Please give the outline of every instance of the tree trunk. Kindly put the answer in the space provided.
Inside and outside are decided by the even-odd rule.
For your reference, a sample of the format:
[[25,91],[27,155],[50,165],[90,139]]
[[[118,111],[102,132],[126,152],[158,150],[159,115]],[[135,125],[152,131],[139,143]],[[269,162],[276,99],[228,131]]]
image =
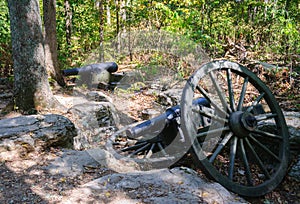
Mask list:
[[64,86],[65,86],[65,82],[62,75],[58,65],[57,53],[57,49],[56,18],[56,0],[43,0],[44,21],[45,33],[45,64],[48,72],[51,77],[57,81],[59,85]]
[[127,16],[126,11],[126,5],[127,7],[126,2],[126,0],[120,0],[120,12],[122,19],[122,25],[123,29],[126,29],[126,24],[125,26],[126,22],[126,14]]
[[[288,63],[290,52],[289,54],[290,46],[290,42],[289,44],[290,38],[288,34],[283,34],[283,39],[282,44],[285,50],[285,60],[284,58],[285,63]],[[289,16],[289,12],[290,2],[291,4],[290,0],[286,0],[285,5],[285,21],[284,26],[287,27],[287,23]]]
[[132,20],[131,15],[132,9],[131,11],[132,1],[133,0],[129,0],[127,3],[127,5],[130,9],[128,12],[128,23],[129,21],[128,28],[128,48],[130,59],[130,61],[133,61],[132,49],[131,38],[131,24]]
[[106,5],[107,3],[106,7],[107,13],[106,11],[107,15],[106,13],[107,19],[107,25],[109,25],[110,27],[111,23],[111,14],[109,0],[107,0]]
[[66,26],[65,24],[66,28],[66,41],[68,46],[71,46],[71,42],[72,26],[72,12],[69,0],[65,0],[65,10]]
[[119,37],[120,28],[119,13],[120,9],[119,4],[119,0],[115,0],[116,10],[116,32],[117,40],[116,47],[117,53],[120,53],[120,35]]
[[45,66],[45,61],[43,41],[42,25],[39,7],[39,0],[8,0],[8,4],[10,16],[10,20],[12,44],[12,49],[14,65],[14,88],[15,106],[21,111],[29,113],[48,108],[52,108],[59,103],[54,98],[49,85],[47,72]]
[[100,62],[104,62],[104,49],[103,45],[104,37],[104,7],[103,3],[104,5],[104,0],[100,0],[98,5],[99,9],[99,60]]

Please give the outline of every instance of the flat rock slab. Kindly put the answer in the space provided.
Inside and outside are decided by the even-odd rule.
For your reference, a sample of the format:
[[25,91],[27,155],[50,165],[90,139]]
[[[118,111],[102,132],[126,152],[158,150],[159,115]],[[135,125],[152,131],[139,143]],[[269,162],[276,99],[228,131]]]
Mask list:
[[132,172],[137,171],[138,167],[136,163],[128,161],[126,162],[116,159],[112,154],[105,150],[99,148],[95,149],[91,149],[83,151],[70,150],[66,150],[60,157],[56,159],[44,168],[51,174],[60,174],[67,177],[74,177],[80,175],[84,172],[85,167],[102,168],[107,168],[114,171],[119,172]]
[[139,203],[173,204],[176,203],[227,203],[247,203],[246,201],[228,191],[218,183],[208,183],[201,179],[193,170],[186,168],[175,168],[170,170],[166,169],[154,170],[142,172],[124,173],[117,173],[105,176],[90,182],[71,192],[61,203],[130,203],[134,204]]
[[46,115],[40,115],[20,116],[18,117],[0,120],[0,159],[9,159],[9,157],[13,158],[17,154],[25,154],[32,151],[41,150],[48,147],[55,146],[59,146],[69,148],[73,148],[73,138],[77,135],[77,131],[75,127],[71,121],[67,118],[63,116],[54,114],[50,114]]

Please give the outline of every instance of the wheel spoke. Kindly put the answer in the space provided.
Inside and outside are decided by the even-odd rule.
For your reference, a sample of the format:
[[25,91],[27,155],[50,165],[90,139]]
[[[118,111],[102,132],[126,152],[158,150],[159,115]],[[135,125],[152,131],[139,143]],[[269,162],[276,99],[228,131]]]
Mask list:
[[225,127],[215,129],[207,131],[208,132],[201,132],[196,135],[196,137],[201,137],[205,136],[209,134],[213,134],[225,131],[228,131],[230,129],[229,126],[225,126]]
[[249,138],[251,138],[251,140],[261,148],[267,153],[279,162],[281,162],[281,159],[277,156],[271,151],[267,147],[257,140],[256,140],[250,133]]
[[232,80],[231,71],[232,70],[228,69],[225,71],[227,72],[227,76],[228,90],[230,105],[230,106],[233,112],[234,110],[235,112],[235,108],[234,95],[232,87]]
[[215,76],[213,72],[209,72],[209,75],[214,86],[220,99],[223,106],[225,110],[229,110],[227,111],[232,112],[231,108],[229,107],[225,97],[224,98],[224,94],[219,85],[218,81]]
[[225,146],[232,136],[233,134],[232,132],[228,132],[219,144],[217,148],[211,157],[210,156],[209,162],[212,163],[215,159]]
[[142,146],[143,146],[148,142],[143,142],[129,147],[124,148],[118,151],[120,152],[124,152],[138,149],[139,148]]
[[240,97],[237,109],[238,111],[242,110],[242,105],[245,97],[248,81],[248,77],[247,77],[243,79],[245,80],[244,81],[242,89],[240,96]]
[[258,104],[264,96],[266,94],[264,92],[260,93],[260,94],[252,104],[252,106],[254,106]]
[[148,143],[146,144],[140,148],[128,155],[128,157],[130,157],[137,154],[138,153],[143,151],[147,149],[147,148],[152,144]]
[[277,117],[277,114],[271,113],[265,113],[267,114],[262,114],[255,116],[254,116],[257,121],[267,120],[268,119]]
[[255,151],[255,150],[248,139],[247,137],[246,140],[245,138],[246,143],[251,151],[251,152],[255,158],[260,168],[263,172],[267,179],[270,179],[271,177],[269,173],[265,167],[263,163],[256,152]]
[[222,115],[227,115],[225,116],[229,117],[229,114],[220,108],[219,105],[215,104],[216,103],[212,101],[209,96],[207,92],[201,87],[197,86],[196,88],[206,99],[218,112],[222,113]]
[[253,101],[252,105],[247,109],[247,112],[250,112],[252,109],[253,111],[253,109],[260,101],[264,96],[266,94],[263,92],[261,93],[260,94],[256,99],[257,100]]
[[257,130],[253,130],[253,133],[267,137],[271,138],[276,139],[282,140],[283,139],[282,136],[271,133],[256,129]]
[[180,137],[180,141],[179,139],[180,142],[185,142],[185,137],[182,130],[180,126],[178,125],[177,129]]
[[243,163],[245,168],[246,176],[247,181],[250,186],[253,186],[253,182],[251,177],[251,173],[249,164],[246,153],[244,146],[244,144],[243,139],[238,140],[240,141],[240,148],[242,156]]
[[209,131],[210,127],[211,126],[204,126],[206,127],[202,127],[197,130],[198,135],[200,133],[207,133]]
[[150,158],[152,156],[154,147],[155,147],[155,143],[154,142],[151,146],[151,147],[147,154],[146,154],[145,158]]
[[235,158],[236,156],[237,144],[238,138],[235,136],[232,141],[231,143],[230,152],[230,163],[228,176],[231,181],[233,179],[234,169]]
[[168,156],[168,155],[165,151],[161,143],[157,143],[158,146],[160,150],[163,154],[164,156]]

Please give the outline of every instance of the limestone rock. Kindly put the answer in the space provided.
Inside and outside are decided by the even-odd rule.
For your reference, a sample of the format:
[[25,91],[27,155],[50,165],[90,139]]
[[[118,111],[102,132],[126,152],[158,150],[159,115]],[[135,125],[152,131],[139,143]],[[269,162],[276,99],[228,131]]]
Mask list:
[[88,166],[88,167],[99,168],[107,168],[114,171],[121,172],[133,172],[138,170],[138,165],[133,162],[118,160],[114,157],[108,152],[99,148],[91,149],[83,151],[70,150],[66,150],[62,155],[48,165],[46,168],[47,171],[52,174],[60,174],[67,177],[74,177],[80,175],[84,172],[84,168]]
[[98,145],[103,141],[104,137],[114,132],[119,123],[119,117],[117,113],[113,104],[109,102],[98,102],[90,101],[85,103],[75,105],[68,111],[71,113],[77,118],[76,123],[76,127],[78,130],[78,135],[75,139],[75,149],[79,150],[92,148]]
[[67,118],[60,115],[50,114],[48,115],[40,115],[20,116],[18,117],[0,120],[0,153],[2,158],[7,158],[7,156],[11,157],[16,156],[11,152],[14,152],[22,155],[35,150],[41,150],[48,147],[55,146],[59,146],[69,148],[73,148],[73,139],[77,134],[75,127],[71,121]]
[[160,93],[158,96],[158,101],[161,105],[168,106],[174,106],[179,104],[181,99],[182,89],[170,89]]
[[175,168],[170,170],[168,169],[153,170],[144,172],[122,173],[117,173],[105,176],[90,182],[71,192],[71,194],[65,199],[61,203],[156,203],[161,204],[170,203],[227,203],[247,203],[246,201],[228,191],[219,184],[215,183],[207,183],[198,176],[196,174],[193,170],[186,168]]

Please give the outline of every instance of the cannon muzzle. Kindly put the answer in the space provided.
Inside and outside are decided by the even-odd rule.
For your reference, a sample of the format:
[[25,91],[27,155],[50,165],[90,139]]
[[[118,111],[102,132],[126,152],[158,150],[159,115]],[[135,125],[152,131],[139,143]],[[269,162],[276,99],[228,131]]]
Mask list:
[[78,75],[80,76],[77,81],[76,83],[79,85],[86,84],[89,88],[96,87],[97,87],[102,83],[106,84],[110,82],[111,73],[117,71],[118,69],[118,65],[114,62],[104,62],[106,63],[93,64],[87,65],[80,68],[75,68],[64,70],[63,71],[63,75],[66,76]]
[[63,75],[65,76],[69,76],[81,74],[86,73],[97,73],[105,70],[109,72],[110,73],[116,72],[118,69],[118,65],[114,62],[103,62],[105,63],[100,63],[87,65],[79,68],[75,68],[63,70]]
[[[180,106],[178,105],[167,109],[164,113],[160,115],[149,120],[143,122],[131,128],[126,131],[126,134],[128,138],[137,138],[141,136],[153,135],[157,135],[165,128],[166,124],[170,123],[173,120],[178,117],[180,117]],[[202,106],[209,107],[209,102],[204,98],[198,98],[193,101],[193,105],[196,106]]]

